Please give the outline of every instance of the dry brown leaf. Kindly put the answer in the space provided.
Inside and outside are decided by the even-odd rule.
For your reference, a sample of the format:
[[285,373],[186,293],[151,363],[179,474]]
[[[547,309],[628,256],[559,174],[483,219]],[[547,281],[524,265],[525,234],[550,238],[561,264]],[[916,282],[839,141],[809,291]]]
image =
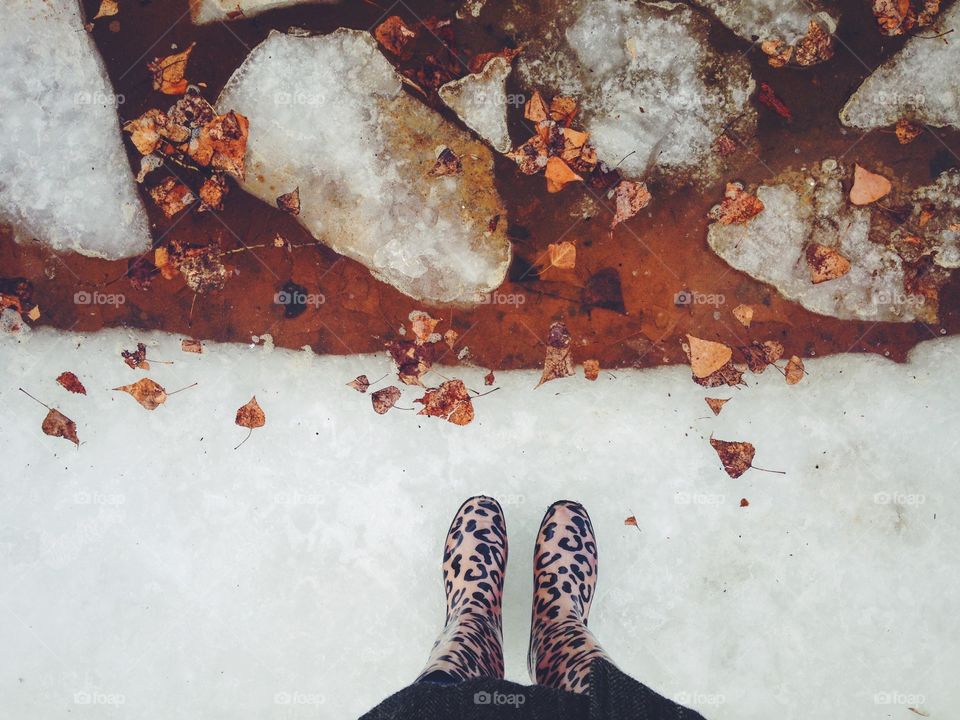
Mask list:
[[377,26],[373,33],[377,41],[387,50],[398,57],[406,57],[409,53],[409,44],[417,38],[417,33],[406,25],[400,16],[392,15]]
[[301,205],[299,186],[292,191],[281,195],[276,198],[276,204],[278,208],[294,216],[300,215]]
[[810,269],[812,282],[817,284],[844,276],[849,272],[851,265],[848,259],[843,256],[834,248],[814,243],[809,246],[806,251],[806,259]]
[[801,358],[795,355],[790,358],[786,367],[785,376],[787,384],[794,385],[800,382],[805,375],[804,364]]
[[699,378],[692,376],[693,381],[704,387],[711,388],[722,386],[734,386],[743,384],[742,377],[746,367],[734,363],[731,361],[709,375],[703,378]]
[[449,346],[451,350],[454,349],[457,340],[459,336],[458,332],[452,329],[448,329],[443,335],[444,342]]
[[181,52],[157,59],[147,65],[148,70],[153,74],[153,89],[169,95],[181,95],[186,92],[188,85],[185,76],[188,61],[196,43],[192,43],[187,49]]
[[421,311],[414,311],[409,314],[409,319],[411,323],[411,328],[418,344],[423,344],[429,342],[436,342],[439,338],[434,336],[434,330],[441,320],[432,318],[428,313]]
[[147,349],[144,343],[137,343],[137,349],[134,351],[121,350],[121,355],[127,365],[132,369],[138,369],[149,370],[150,366],[147,360]]
[[347,383],[347,386],[351,387],[361,393],[365,393],[371,384],[365,374],[361,374],[351,381]]
[[208,166],[227,173],[242,181],[245,174],[244,161],[249,133],[249,120],[241,114],[232,111],[222,115],[216,115],[207,123],[201,127],[198,136],[190,140],[187,150],[188,155],[201,166]]
[[576,113],[578,108],[577,101],[572,97],[557,95],[551,101],[549,107],[549,114],[550,118],[561,125],[568,124]]
[[752,321],[754,314],[754,310],[751,305],[741,304],[732,310],[732,313],[737,320],[745,327],[749,327]]
[[758,374],[763,373],[767,366],[774,363],[782,357],[784,350],[783,345],[776,341],[766,341],[762,343],[754,341],[748,346],[744,346],[739,348],[745,357],[749,368],[752,372]]
[[816,20],[811,19],[808,24],[808,33],[796,43],[793,58],[797,65],[804,67],[813,65],[830,59],[834,54],[833,36]]
[[726,472],[732,478],[737,478],[744,474],[751,466],[755,453],[755,447],[749,442],[722,441],[710,437],[710,443],[717,453]]
[[192,192],[187,186],[173,178],[169,177],[149,191],[150,196],[168,219],[185,209],[194,202],[195,198]]
[[505,59],[508,65],[512,63],[512,60],[522,51],[518,48],[505,48],[499,51],[479,53],[471,59],[468,65],[469,72],[474,74],[482,72],[487,64],[494,58],[501,57]]
[[549,243],[548,248],[549,263],[551,267],[563,270],[571,270],[575,268],[576,264],[576,246],[571,242],[567,241],[563,241],[559,243]]
[[749,505],[749,501],[745,498],[741,498],[739,505],[741,508],[750,506]]
[[181,344],[181,351],[186,352],[200,354],[202,353],[202,345],[200,341],[195,339],[182,339]]
[[860,206],[869,204],[887,195],[892,189],[891,181],[881,175],[870,172],[856,163],[855,168],[853,185],[849,197],[852,204]]
[[434,165],[427,174],[432,177],[438,177],[461,173],[463,169],[462,160],[449,147],[444,147],[438,155]]
[[86,389],[74,373],[69,371],[64,371],[56,378],[56,382],[70,392],[73,393],[86,395]]
[[202,248],[198,248],[181,258],[177,264],[178,269],[184,278],[188,287],[196,293],[201,294],[222,289],[230,275],[230,272],[223,263],[219,249],[213,245]]
[[495,375],[491,369],[484,377],[484,384],[487,386],[492,386],[495,381]]
[[725,404],[729,402],[730,398],[722,399],[706,397],[705,401],[708,405],[715,416],[719,414]]
[[914,122],[906,118],[901,118],[896,124],[895,129],[895,133],[899,143],[902,145],[908,144],[917,138],[922,133],[922,125]]
[[637,527],[638,523],[635,516],[628,516],[624,521],[624,526],[632,526]]
[[468,390],[462,381],[458,379],[453,379],[442,383],[439,388],[428,389],[423,397],[414,401],[421,403],[425,406],[418,414],[444,418],[449,422],[458,425],[466,425],[474,419],[474,410]]
[[651,196],[645,183],[623,180],[617,186],[614,192],[615,206],[615,213],[611,225],[611,229],[617,225],[631,218],[650,203]]
[[719,370],[732,359],[732,348],[722,343],[705,340],[687,334],[691,369],[696,378],[705,378]]
[[546,164],[545,175],[547,183],[547,192],[554,193],[561,191],[565,186],[571,182],[582,181],[582,177],[576,173],[559,157],[549,157]]
[[591,381],[595,381],[599,378],[600,365],[598,360],[594,359],[589,359],[584,361],[583,366],[585,378]]
[[96,20],[105,17],[111,17],[117,15],[119,11],[119,7],[118,0],[101,0],[101,1],[98,11],[92,20]]
[[251,429],[258,428],[265,425],[265,413],[257,402],[256,397],[254,396],[249,401],[237,410],[235,418],[235,424]]
[[168,396],[164,388],[154,381],[148,378],[143,378],[135,383],[112,388],[114,390],[126,392],[132,396],[139,403],[148,410],[154,410],[166,401]]
[[744,224],[764,210],[763,202],[754,195],[747,192],[740,183],[727,183],[724,198],[719,205],[712,208],[709,214],[710,219],[724,225],[737,223]]
[[395,386],[389,386],[371,394],[372,405],[375,412],[382,415],[391,409],[401,397],[401,390]]
[[533,122],[539,122],[548,119],[548,108],[542,96],[539,91],[534,91],[530,99],[525,105],[524,110],[524,118]]
[[565,324],[561,322],[556,322],[551,325],[546,342],[546,354],[542,376],[536,387],[538,387],[546,382],[556,379],[570,376],[575,374],[572,353],[570,349],[571,337]]
[[198,211],[203,212],[214,210],[219,211],[223,209],[223,199],[229,190],[229,187],[223,174],[219,173],[214,173],[203,182],[198,193],[201,201]]
[[73,442],[77,447],[79,444],[75,422],[73,421],[56,409],[50,408],[42,423],[41,428],[44,433],[50,436],[63,438]]

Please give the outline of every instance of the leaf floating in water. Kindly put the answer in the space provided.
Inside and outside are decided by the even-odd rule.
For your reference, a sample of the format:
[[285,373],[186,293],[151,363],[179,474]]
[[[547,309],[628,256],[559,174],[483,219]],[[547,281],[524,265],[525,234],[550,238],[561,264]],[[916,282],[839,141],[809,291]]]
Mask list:
[[192,43],[186,50],[162,58],[156,59],[146,66],[153,76],[153,89],[168,95],[181,95],[186,92],[188,85],[185,76],[188,61],[196,43]]
[[869,171],[856,163],[854,174],[854,180],[849,197],[852,204],[859,206],[870,204],[882,198],[891,192],[892,186],[891,182],[883,176]]
[[691,370],[696,378],[705,378],[720,369],[732,359],[732,348],[722,343],[705,340],[687,334]]

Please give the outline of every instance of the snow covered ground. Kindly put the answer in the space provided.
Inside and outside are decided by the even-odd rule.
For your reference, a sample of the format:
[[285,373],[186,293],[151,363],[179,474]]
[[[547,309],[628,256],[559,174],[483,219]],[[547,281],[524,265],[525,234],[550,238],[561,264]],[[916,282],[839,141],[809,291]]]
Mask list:
[[[591,626],[623,670],[715,719],[878,718],[952,717],[960,706],[960,633],[955,603],[960,575],[956,433],[960,388],[954,379],[960,338],[934,340],[917,348],[906,366],[871,356],[842,356],[807,362],[808,377],[792,388],[770,369],[741,390],[703,391],[682,366],[553,381],[535,390],[537,372],[497,373],[498,392],[476,400],[477,420],[464,428],[397,409],[378,417],[366,397],[343,384],[361,372],[375,379],[391,369],[386,357],[331,357],[259,347],[207,345],[202,356],[180,352],[180,337],[111,331],[89,336],[38,330],[21,337],[0,335],[0,452],[4,458],[0,520],[0,705],[10,718],[312,718],[353,718],[416,676],[442,623],[441,546],[451,516],[465,496],[483,491],[505,504],[512,547],[504,611],[508,677],[524,681],[533,536],[547,503],[564,496],[584,501],[595,520],[602,566]],[[756,465],[787,472],[727,478],[707,441],[709,434],[756,444]],[[198,382],[151,413],[112,388],[147,375],[171,390]],[[18,391],[21,386],[77,421],[81,446],[39,432],[45,409]],[[238,451],[246,431],[234,425],[234,412],[255,394],[268,419]],[[131,371],[118,356],[138,340],[149,343],[149,357],[176,363]],[[70,395],[53,381],[64,369],[76,372],[90,394]],[[443,369],[482,390],[482,370]],[[715,419],[703,401],[705,395],[734,398]]]

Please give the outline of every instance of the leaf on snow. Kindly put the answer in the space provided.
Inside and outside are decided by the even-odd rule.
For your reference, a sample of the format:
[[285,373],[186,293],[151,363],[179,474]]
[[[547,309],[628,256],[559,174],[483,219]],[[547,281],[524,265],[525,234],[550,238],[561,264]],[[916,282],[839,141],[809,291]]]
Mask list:
[[571,337],[565,324],[561,322],[556,322],[551,325],[546,342],[546,353],[542,376],[536,387],[555,379],[575,375],[572,353],[570,349]]
[[723,200],[719,205],[712,207],[708,217],[722,225],[737,224],[744,224],[764,210],[763,202],[756,196],[746,191],[741,183],[727,183]]
[[744,474],[751,466],[755,453],[755,448],[751,443],[747,442],[717,440],[710,437],[710,443],[719,457],[724,469],[731,478],[737,478]]
[[438,177],[461,173],[463,168],[461,158],[456,155],[449,147],[444,147],[438,155],[434,165],[428,173],[429,177]]
[[278,208],[294,216],[300,215],[301,205],[299,185],[293,191],[281,195],[276,198],[276,203]]
[[705,340],[687,334],[691,370],[696,378],[705,378],[718,370],[728,363],[732,357],[732,348],[722,343]]
[[132,369],[138,369],[149,370],[150,366],[147,360],[147,349],[144,343],[138,342],[136,351],[129,351],[125,350],[121,351],[121,355],[128,366]]
[[56,378],[56,382],[70,392],[78,394],[87,394],[84,386],[75,374],[69,371],[64,371]]
[[389,386],[371,394],[371,399],[374,411],[382,415],[388,411],[394,406],[401,396],[401,390],[395,386]]
[[425,406],[418,414],[444,418],[449,422],[458,425],[467,425],[474,419],[474,410],[469,393],[463,382],[457,378],[442,383],[439,388],[428,389],[423,397],[414,401],[421,403]]
[[806,254],[806,259],[810,269],[812,283],[817,284],[844,276],[848,273],[851,267],[850,261],[834,248],[814,243],[807,247]]
[[79,441],[77,434],[75,421],[73,421],[56,409],[50,408],[42,423],[41,428],[44,433],[50,436],[63,438],[68,440],[79,446]]
[[353,380],[345,384],[361,393],[366,393],[366,392],[370,385],[369,378],[364,374],[358,376]]
[[719,414],[726,403],[729,402],[730,398],[723,399],[706,397],[705,401],[708,405],[715,416]]
[[148,378],[143,378],[135,383],[112,388],[114,390],[126,392],[132,396],[139,403],[148,410],[153,410],[165,402],[168,396],[164,388],[154,381]]
[[803,360],[799,357],[794,355],[789,359],[785,372],[786,383],[792,385],[799,383],[805,375]]
[[583,366],[585,378],[591,381],[595,381],[599,378],[600,365],[598,360],[594,359],[589,359],[584,361]]
[[254,396],[249,401],[238,409],[236,413],[235,422],[237,425],[251,429],[258,428],[265,425],[265,413],[256,401],[256,397]]

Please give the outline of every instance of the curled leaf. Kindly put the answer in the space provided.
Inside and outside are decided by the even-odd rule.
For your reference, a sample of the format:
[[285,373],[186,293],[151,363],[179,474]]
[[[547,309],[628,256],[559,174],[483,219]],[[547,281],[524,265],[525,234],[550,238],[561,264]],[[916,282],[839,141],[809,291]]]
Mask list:
[[556,322],[551,325],[546,342],[546,355],[542,375],[537,387],[549,381],[559,378],[575,375],[572,353],[570,349],[571,337],[565,324],[561,322]]

